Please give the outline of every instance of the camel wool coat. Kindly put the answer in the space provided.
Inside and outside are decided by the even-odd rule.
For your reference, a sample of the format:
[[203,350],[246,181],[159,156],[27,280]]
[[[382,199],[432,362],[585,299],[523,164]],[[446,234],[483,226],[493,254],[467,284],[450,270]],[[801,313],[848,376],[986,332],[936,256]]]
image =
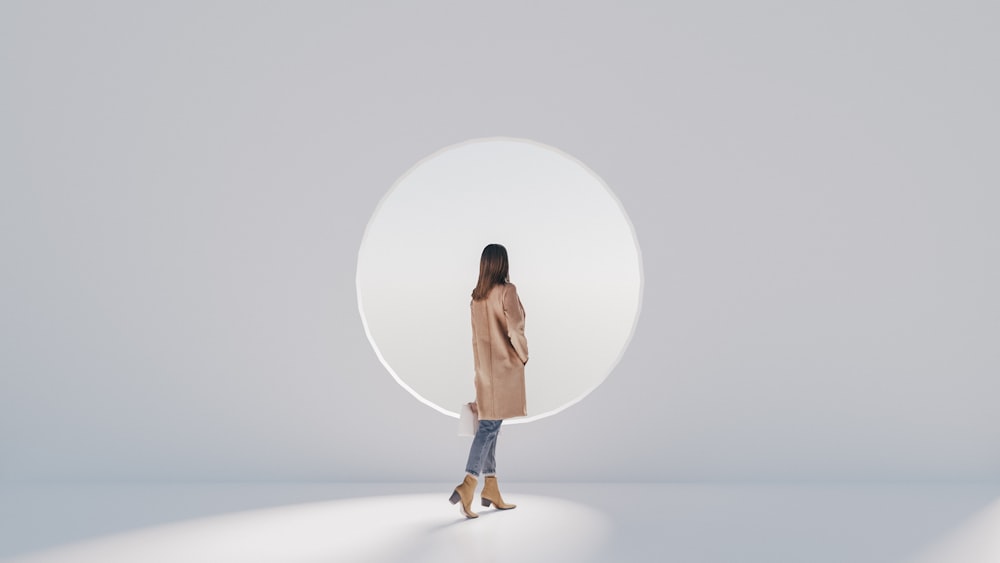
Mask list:
[[524,332],[525,314],[514,283],[495,285],[484,300],[470,302],[471,311],[475,373],[476,400],[479,420],[495,420],[526,416],[525,381],[525,364],[528,360],[528,348]]

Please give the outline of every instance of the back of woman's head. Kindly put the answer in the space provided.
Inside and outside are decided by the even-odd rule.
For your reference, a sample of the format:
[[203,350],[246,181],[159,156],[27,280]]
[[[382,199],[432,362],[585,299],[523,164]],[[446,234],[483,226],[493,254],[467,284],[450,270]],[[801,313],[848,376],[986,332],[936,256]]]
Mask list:
[[509,275],[509,268],[507,252],[504,246],[497,244],[489,244],[483,249],[480,262],[480,269],[478,282],[472,293],[473,300],[481,300],[485,298],[493,286],[507,283]]

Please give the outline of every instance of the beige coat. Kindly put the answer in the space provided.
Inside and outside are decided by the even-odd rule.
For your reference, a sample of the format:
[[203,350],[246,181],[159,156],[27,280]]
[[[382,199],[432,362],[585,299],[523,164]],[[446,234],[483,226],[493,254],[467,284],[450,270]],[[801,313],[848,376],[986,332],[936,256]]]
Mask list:
[[476,400],[479,420],[493,420],[526,416],[524,365],[528,360],[528,349],[524,332],[525,314],[514,284],[495,285],[484,300],[471,302],[471,311],[475,373]]

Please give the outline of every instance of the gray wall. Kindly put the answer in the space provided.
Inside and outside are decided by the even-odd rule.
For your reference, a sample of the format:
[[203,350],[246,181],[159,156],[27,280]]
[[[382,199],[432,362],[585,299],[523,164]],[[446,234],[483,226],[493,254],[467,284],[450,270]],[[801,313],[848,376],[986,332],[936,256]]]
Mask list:
[[234,479],[449,480],[461,475],[468,441],[454,436],[455,421],[417,402],[384,371],[363,334],[354,285],[356,254],[366,222],[385,191],[416,161],[443,146],[484,135],[530,138],[562,149],[592,167],[615,191],[632,219],[644,255],[644,305],[631,346],[603,387],[559,416],[505,430],[498,454],[506,479],[623,480],[766,479],[994,479],[1000,469],[1000,297],[1000,199],[997,4],[968,2],[750,3],[481,3],[7,2],[0,4],[0,474],[5,480]]

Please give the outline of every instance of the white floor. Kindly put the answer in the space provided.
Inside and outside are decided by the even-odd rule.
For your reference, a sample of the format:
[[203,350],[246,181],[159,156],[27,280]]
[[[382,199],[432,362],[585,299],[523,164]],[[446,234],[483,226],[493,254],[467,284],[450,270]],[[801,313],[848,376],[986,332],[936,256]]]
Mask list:
[[1000,484],[826,484],[822,485],[582,484],[501,483],[506,501],[520,505],[505,513],[476,506],[482,517],[468,521],[446,500],[455,484],[366,484],[267,484],[52,486],[5,486],[0,489],[0,558],[6,562],[104,562],[324,562],[357,561],[388,562],[616,561],[703,562],[997,563],[1000,559]]

